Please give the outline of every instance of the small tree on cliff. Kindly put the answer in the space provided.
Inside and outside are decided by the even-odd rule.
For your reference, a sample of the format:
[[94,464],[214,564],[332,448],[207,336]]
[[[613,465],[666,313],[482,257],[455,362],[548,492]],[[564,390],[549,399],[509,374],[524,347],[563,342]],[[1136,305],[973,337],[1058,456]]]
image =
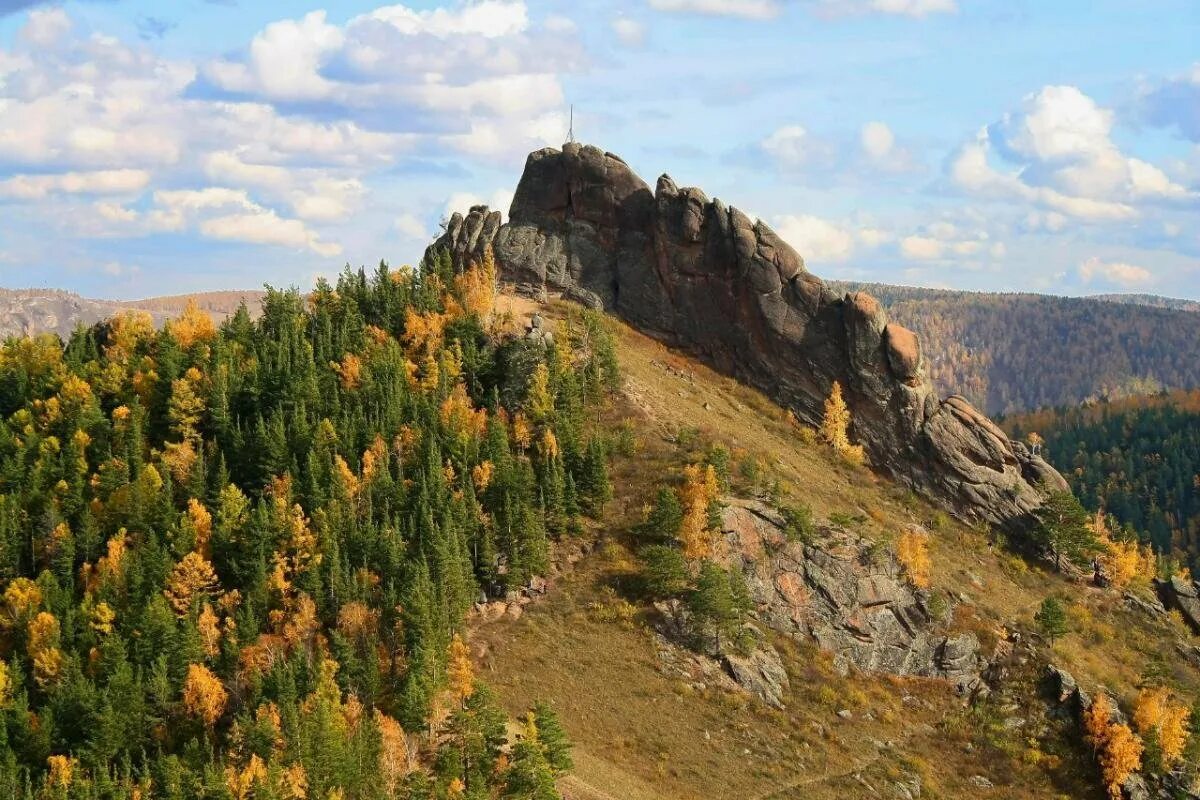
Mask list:
[[851,415],[844,399],[840,383],[835,381],[826,402],[820,432],[822,437],[834,450],[839,455],[851,463],[860,464],[863,459],[863,448],[850,443],[848,436],[848,429],[851,422]]
[[1061,560],[1064,555],[1073,562],[1080,562],[1099,551],[1099,543],[1089,523],[1089,515],[1070,491],[1053,491],[1036,512],[1038,524],[1034,532],[1035,539],[1051,553],[1057,570],[1061,569]]

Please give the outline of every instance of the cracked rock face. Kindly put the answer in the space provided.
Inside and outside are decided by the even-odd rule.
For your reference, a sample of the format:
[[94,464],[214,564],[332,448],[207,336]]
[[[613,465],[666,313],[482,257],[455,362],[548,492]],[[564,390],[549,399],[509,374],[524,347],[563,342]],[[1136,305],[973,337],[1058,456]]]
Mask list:
[[805,269],[803,259],[769,227],[695,188],[681,188],[664,175],[653,190],[618,157],[591,146],[568,144],[561,150],[547,148],[530,154],[505,225],[499,213],[480,206],[452,217],[444,234],[431,248],[448,250],[461,266],[492,247],[503,280],[536,295],[552,292],[613,313],[649,334],[761,390],[811,424],[818,424],[834,380],[840,382],[853,417],[851,438],[865,448],[873,466],[932,498],[963,518],[1018,528],[1041,501],[1041,485],[1066,490],[1066,483],[1050,465],[1007,436],[959,396],[941,400],[932,389],[917,336],[889,320],[877,302],[865,292],[839,297]]
[[914,589],[904,578],[902,567],[891,552],[872,547],[872,542],[842,530],[827,530],[811,543],[790,542],[784,534],[784,521],[773,509],[759,502],[734,499],[723,509],[722,528],[730,558],[741,568],[762,622],[784,633],[813,638],[821,648],[831,652],[839,668],[948,679],[966,689],[976,684],[985,664],[977,638],[969,633],[949,636],[931,616],[924,593]]

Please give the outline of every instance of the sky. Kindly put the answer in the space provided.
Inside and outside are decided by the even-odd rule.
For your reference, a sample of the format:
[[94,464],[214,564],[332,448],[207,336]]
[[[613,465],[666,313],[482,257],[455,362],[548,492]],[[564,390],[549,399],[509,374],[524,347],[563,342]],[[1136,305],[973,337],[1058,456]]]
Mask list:
[[349,265],[414,264],[449,213],[483,202],[506,212],[528,152],[565,141],[572,104],[576,138],[620,155],[652,185],[663,172],[766,221],[802,254],[810,270],[821,277],[980,290],[1061,293],[1141,292],[1200,299],[1200,4],[1192,0],[515,0],[412,0],[408,3],[259,0],[0,0],[0,287],[62,287],[88,296],[125,298],[270,285],[304,287]]

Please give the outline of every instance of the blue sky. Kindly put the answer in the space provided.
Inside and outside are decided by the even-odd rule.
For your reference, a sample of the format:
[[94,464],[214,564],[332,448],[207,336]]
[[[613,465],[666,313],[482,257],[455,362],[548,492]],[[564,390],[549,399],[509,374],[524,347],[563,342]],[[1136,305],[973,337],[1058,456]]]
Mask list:
[[1119,2],[940,0],[447,0],[398,4],[264,0],[99,0],[58,3],[0,0],[0,286],[60,286],[93,296],[130,297],[271,284],[306,286],[346,264],[412,263],[448,213],[482,201],[505,210],[528,151],[565,140],[568,105],[574,104],[577,137],[621,155],[650,181],[663,171],[766,220],[797,248],[818,276],[976,289],[1077,294],[1133,290],[1200,299],[1200,5],[1190,0]]

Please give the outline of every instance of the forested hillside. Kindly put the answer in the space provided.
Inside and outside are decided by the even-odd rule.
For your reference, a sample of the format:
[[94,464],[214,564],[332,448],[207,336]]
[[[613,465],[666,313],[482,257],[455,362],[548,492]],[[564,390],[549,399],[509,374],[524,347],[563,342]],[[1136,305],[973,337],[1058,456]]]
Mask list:
[[1012,435],[1023,436],[1035,432],[1044,439],[1044,453],[1070,483],[1085,506],[1108,513],[1163,554],[1177,554],[1200,573],[1200,391],[1194,390],[1125,398],[1067,409],[1046,410],[1013,416],[1002,424]]
[[558,797],[552,781],[569,763],[561,728],[547,706],[534,708],[510,749],[505,715],[473,672],[462,632],[465,615],[481,593],[503,596],[546,570],[549,542],[579,529],[582,515],[597,513],[610,494],[604,446],[589,430],[587,407],[616,385],[612,344],[594,316],[577,316],[560,341],[507,334],[492,314],[495,277],[489,262],[456,276],[444,261],[419,270],[345,274],[334,288],[322,282],[305,302],[297,291],[268,290],[257,322],[243,309],[218,329],[195,306],[158,331],[145,313],[129,312],[61,342],[51,335],[8,341],[0,354],[0,643],[0,794],[6,797],[321,798]]
[[1160,387],[1190,389],[1200,386],[1200,314],[1185,310],[1086,298],[1069,298],[1044,295],[979,293],[881,285],[829,282],[836,292],[867,290],[885,306],[891,318],[919,333],[932,378],[943,393],[960,393],[992,415],[1076,403],[1092,398],[1118,397],[1155,391]]

